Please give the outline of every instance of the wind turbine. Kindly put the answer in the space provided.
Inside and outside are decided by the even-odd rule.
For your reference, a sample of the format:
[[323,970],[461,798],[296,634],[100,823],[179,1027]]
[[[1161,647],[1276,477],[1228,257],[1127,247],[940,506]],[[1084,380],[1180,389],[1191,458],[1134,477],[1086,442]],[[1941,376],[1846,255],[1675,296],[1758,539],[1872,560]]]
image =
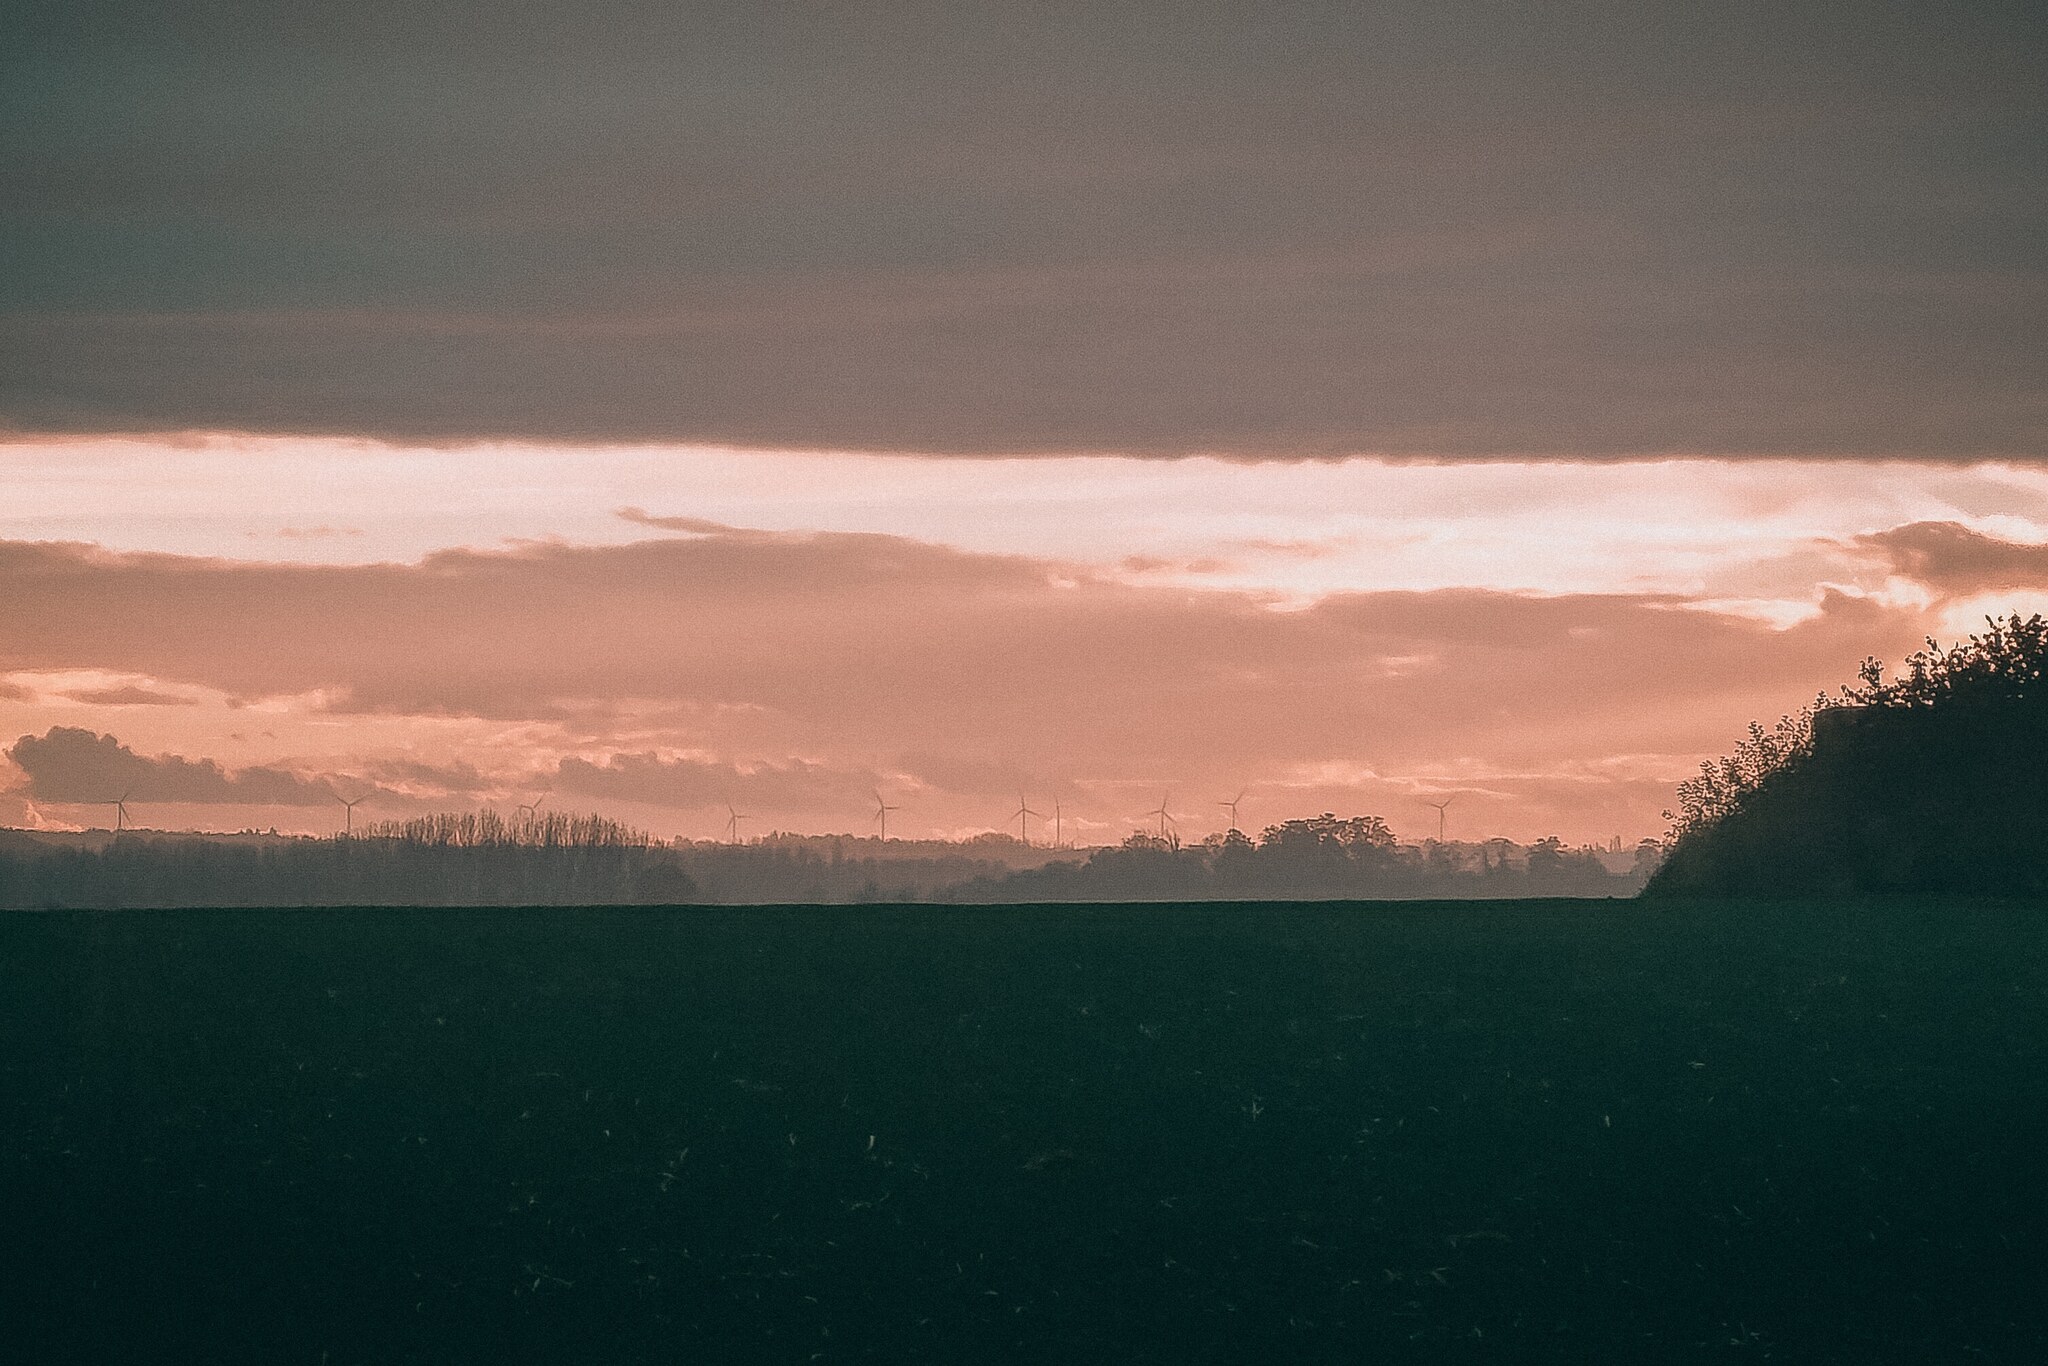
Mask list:
[[352,800],[343,799],[338,794],[333,794],[338,802],[345,807],[345,837],[352,837],[352,821],[354,808],[367,799],[367,793]]
[[902,806],[887,804],[877,789],[874,794],[877,804],[875,814],[880,824],[879,829],[879,841],[885,844],[887,836],[886,831],[887,814],[892,811],[901,810]]
[[1169,823],[1177,829],[1177,822],[1170,814],[1167,808],[1168,794],[1163,794],[1161,804],[1157,807],[1142,814],[1149,816],[1157,816],[1159,821],[1159,838],[1163,840],[1167,839],[1167,834]]
[[545,801],[548,794],[544,791],[531,802],[516,804],[515,812],[523,813],[529,821],[537,818],[538,807]]
[[729,820],[727,826],[729,842],[735,844],[739,844],[739,821],[753,818],[745,813],[739,813],[728,803]]
[[1234,831],[1238,829],[1238,807],[1247,790],[1242,790],[1232,799],[1217,802],[1218,805],[1228,808],[1230,813],[1230,829]]
[[1439,817],[1439,831],[1438,844],[1444,843],[1445,823],[1445,810],[1454,798],[1447,798],[1440,802],[1425,802],[1424,804],[1432,807],[1438,811]]
[[116,815],[115,834],[124,831],[127,813],[125,804],[133,789],[129,789],[118,798],[98,804],[111,805],[116,808]]
[[1028,818],[1033,817],[1043,818],[1041,814],[1029,808],[1022,794],[1020,792],[1020,805],[1014,815],[1020,822],[1020,842],[1028,846]]

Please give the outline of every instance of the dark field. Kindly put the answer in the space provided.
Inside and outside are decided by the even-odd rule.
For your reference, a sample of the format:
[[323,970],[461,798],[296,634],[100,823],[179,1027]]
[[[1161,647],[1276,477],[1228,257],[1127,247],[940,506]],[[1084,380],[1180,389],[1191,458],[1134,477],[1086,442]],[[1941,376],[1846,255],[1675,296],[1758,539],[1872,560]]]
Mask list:
[[0,1186],[7,1194],[0,1341],[23,1361],[449,1362],[998,1361],[2048,1361],[2048,907],[1547,903],[1218,907],[19,914],[0,917]]

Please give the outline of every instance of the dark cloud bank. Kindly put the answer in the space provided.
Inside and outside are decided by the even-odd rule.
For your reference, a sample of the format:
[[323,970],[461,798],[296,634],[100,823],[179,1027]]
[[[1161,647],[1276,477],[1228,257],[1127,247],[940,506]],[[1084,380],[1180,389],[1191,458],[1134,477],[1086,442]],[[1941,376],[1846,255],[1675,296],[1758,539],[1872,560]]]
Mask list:
[[1436,5],[736,6],[614,3],[562,8],[433,2],[402,5],[14,5],[0,71],[0,423],[51,430],[211,427],[362,432],[402,438],[695,439],[960,452],[1086,450],[1235,453],[2048,455],[2044,387],[2048,20],[2039,4]]
[[279,768],[256,766],[230,772],[211,759],[195,760],[176,755],[142,756],[112,736],[72,727],[51,727],[44,736],[24,735],[3,752],[27,777],[27,793],[31,798],[61,803],[107,803],[116,799],[175,804],[310,806],[336,801],[333,786]]

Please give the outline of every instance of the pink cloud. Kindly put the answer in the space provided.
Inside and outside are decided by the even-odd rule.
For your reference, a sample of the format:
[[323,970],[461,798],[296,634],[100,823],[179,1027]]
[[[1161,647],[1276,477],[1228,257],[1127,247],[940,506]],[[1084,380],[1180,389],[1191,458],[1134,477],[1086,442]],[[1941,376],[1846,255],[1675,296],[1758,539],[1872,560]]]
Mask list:
[[[0,670],[102,669],[366,717],[477,717],[524,728],[565,785],[612,799],[701,808],[742,792],[750,802],[857,818],[868,786],[890,776],[955,793],[921,814],[938,823],[1014,797],[1017,774],[1095,794],[1097,819],[1120,818],[1121,790],[1183,784],[1224,793],[1264,780],[1338,796],[1287,776],[1334,764],[1381,776],[1334,786],[1395,800],[1421,785],[1514,775],[1493,808],[1504,833],[1529,833],[1529,821],[1620,821],[1583,778],[1585,764],[1641,755],[1633,780],[1681,776],[1698,752],[1719,750],[1750,716],[1772,716],[1849,677],[1863,655],[1903,653],[1925,624],[1910,610],[1831,592],[1809,619],[1783,630],[1663,594],[1532,595],[1472,589],[1338,595],[1284,610],[1265,594],[1119,583],[1059,561],[973,554],[875,534],[778,535],[711,531],[608,548],[541,544],[502,552],[448,551],[408,565],[280,566],[158,555],[116,555],[86,546],[0,543]],[[1649,829],[1664,802],[1638,790],[1649,806],[1626,833]],[[423,751],[419,762],[445,765],[475,756]]]

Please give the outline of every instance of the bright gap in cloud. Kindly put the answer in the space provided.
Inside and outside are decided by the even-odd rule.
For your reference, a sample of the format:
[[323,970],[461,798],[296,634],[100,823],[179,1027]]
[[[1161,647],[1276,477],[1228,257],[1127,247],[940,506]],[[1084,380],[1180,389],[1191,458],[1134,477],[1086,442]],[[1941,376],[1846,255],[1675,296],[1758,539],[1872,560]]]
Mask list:
[[1878,595],[1888,591],[1881,569],[1829,544],[1910,521],[1953,520],[2009,539],[2048,540],[2048,470],[2028,466],[1786,461],[1416,464],[1372,460],[1253,464],[1211,460],[945,458],[684,447],[562,448],[515,444],[420,449],[341,439],[199,436],[25,441],[0,445],[1,539],[91,541],[111,548],[303,563],[410,561],[440,549],[545,541],[611,545],[669,533],[618,516],[621,509],[783,532],[836,531],[899,535],[973,551],[1066,560],[1129,581],[1257,590],[1298,602],[1337,592],[1474,586],[1546,593],[1647,592],[1756,603],[1759,614],[1783,621],[1812,602],[1818,580]]

